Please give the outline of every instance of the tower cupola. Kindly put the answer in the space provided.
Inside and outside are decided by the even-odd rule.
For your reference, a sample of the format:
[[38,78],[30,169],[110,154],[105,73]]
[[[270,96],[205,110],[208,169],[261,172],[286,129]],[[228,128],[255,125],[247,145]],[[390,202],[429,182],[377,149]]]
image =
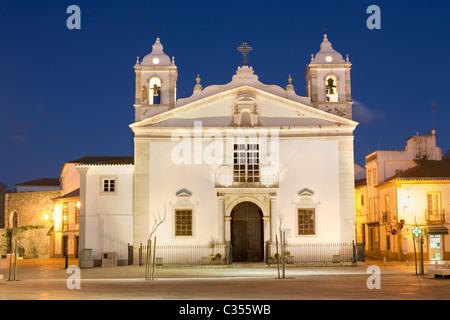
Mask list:
[[160,38],[158,37],[152,47],[152,52],[148,54],[139,63],[139,56],[136,62],[135,68],[136,78],[135,105],[135,120],[138,121],[172,109],[176,103],[176,86],[178,73],[173,56],[171,60],[168,55],[164,53]]

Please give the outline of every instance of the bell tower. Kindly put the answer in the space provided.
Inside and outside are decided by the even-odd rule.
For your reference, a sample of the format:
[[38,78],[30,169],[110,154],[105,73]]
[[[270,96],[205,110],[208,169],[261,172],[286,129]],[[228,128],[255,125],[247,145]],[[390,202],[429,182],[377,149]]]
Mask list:
[[134,67],[136,76],[135,106],[135,120],[136,122],[155,115],[172,109],[176,103],[176,86],[178,74],[177,68],[174,61],[174,56],[171,60],[163,51],[163,47],[158,36],[152,48],[152,52],[144,57],[140,63],[138,58]]
[[313,106],[319,109],[348,119],[352,119],[351,81],[350,76],[351,64],[347,56],[345,61],[341,54],[334,50],[325,33],[320,47],[320,51],[315,55],[311,55],[311,60],[307,67],[305,74],[307,89],[307,95],[311,100]]

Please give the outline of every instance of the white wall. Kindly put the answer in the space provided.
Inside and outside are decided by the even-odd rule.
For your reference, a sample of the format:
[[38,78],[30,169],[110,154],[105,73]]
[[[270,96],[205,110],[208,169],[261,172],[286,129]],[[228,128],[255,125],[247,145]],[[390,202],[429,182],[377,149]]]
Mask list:
[[[277,193],[277,212],[271,212],[271,221],[278,226],[278,212],[284,213],[283,229],[291,229],[289,242],[341,242],[340,226],[342,217],[340,210],[339,159],[338,143],[336,138],[309,138],[281,141],[280,146],[280,163],[279,186]],[[171,152],[178,142],[172,142],[152,141],[150,145],[150,196],[149,205],[154,214],[163,213],[166,207],[167,216],[165,222],[159,226],[156,234],[158,243],[170,244],[183,243],[207,244],[212,237],[222,242],[223,213],[219,212],[217,192],[215,185],[216,166],[205,164],[175,164],[171,158]],[[304,188],[308,188],[314,192],[313,200],[316,204],[316,214],[317,234],[313,236],[297,236],[297,212],[296,205],[300,200],[298,192]],[[182,189],[188,189],[193,195],[187,199],[187,204],[194,208],[194,235],[190,237],[174,237],[174,211],[180,199],[176,198],[176,192]],[[150,219],[149,233],[154,219]],[[349,230],[350,234],[354,234],[355,230]],[[207,147],[204,143],[203,150]]]
[[[129,165],[126,166],[90,166],[86,176],[86,199],[81,199],[84,209],[80,210],[80,238],[82,232],[84,237],[83,241],[80,239],[80,250],[85,249],[93,249],[93,259],[101,259],[100,253],[109,252],[118,252],[118,259],[127,259],[127,244],[133,244],[133,166]],[[113,194],[103,194],[101,191],[101,183],[100,181],[102,177],[111,177],[116,179],[116,184],[117,192]],[[82,218],[83,212],[85,221],[82,224]]]
[[[177,142],[151,142],[150,147],[150,203],[149,205],[151,213],[157,215],[158,211],[163,213],[165,207],[167,211],[166,221],[158,228],[156,235],[159,243],[169,244],[170,243],[179,244],[188,242],[192,244],[207,244],[212,237],[218,239],[218,234],[217,195],[214,180],[215,179],[214,168],[210,168],[207,164],[175,164],[171,158],[171,153]],[[176,196],[176,192],[182,189],[188,189],[192,194],[188,201],[194,210],[193,237],[174,237],[174,220],[175,208],[179,200]],[[154,220],[151,217],[151,226],[149,226],[149,233]]]
[[63,194],[66,194],[79,188],[80,188],[80,177],[78,171],[77,171],[74,163],[66,163],[64,166],[60,176],[61,187],[63,191]]
[[[284,215],[283,228],[291,229],[291,238],[287,240],[291,242],[340,242],[339,177],[338,146],[337,142],[318,139],[305,139],[298,141],[288,141],[280,143],[280,187],[278,193],[278,211]],[[297,193],[304,188],[308,188],[314,192],[313,201],[317,204],[316,211],[316,236],[297,236],[297,228],[296,203],[300,200]]]

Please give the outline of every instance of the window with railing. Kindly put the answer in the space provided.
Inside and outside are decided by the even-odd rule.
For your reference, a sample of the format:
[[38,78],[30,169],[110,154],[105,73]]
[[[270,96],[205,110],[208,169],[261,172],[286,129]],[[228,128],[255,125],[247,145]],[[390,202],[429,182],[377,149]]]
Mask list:
[[385,211],[382,212],[382,221],[384,222],[388,222],[390,218],[390,199],[389,194],[386,194],[384,198]]
[[62,231],[66,231],[69,230],[69,204],[68,202],[64,202],[63,204],[62,213]]
[[75,207],[75,223],[79,223],[80,209],[80,202],[78,201]]
[[379,221],[380,217],[380,212],[379,197],[375,197],[374,200],[374,217],[375,221]]
[[427,199],[426,220],[428,222],[444,222],[445,220],[445,213],[441,206],[441,196],[440,192],[427,192]]

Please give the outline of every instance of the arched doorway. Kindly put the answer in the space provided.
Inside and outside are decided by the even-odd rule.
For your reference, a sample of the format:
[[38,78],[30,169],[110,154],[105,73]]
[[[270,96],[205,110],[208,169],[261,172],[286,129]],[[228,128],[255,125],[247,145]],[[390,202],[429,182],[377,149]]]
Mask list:
[[263,215],[261,209],[255,204],[251,202],[242,202],[234,207],[231,213],[231,240],[233,247],[233,261],[239,262],[245,261],[250,262],[263,261],[264,256],[263,245],[263,221],[262,217]]

